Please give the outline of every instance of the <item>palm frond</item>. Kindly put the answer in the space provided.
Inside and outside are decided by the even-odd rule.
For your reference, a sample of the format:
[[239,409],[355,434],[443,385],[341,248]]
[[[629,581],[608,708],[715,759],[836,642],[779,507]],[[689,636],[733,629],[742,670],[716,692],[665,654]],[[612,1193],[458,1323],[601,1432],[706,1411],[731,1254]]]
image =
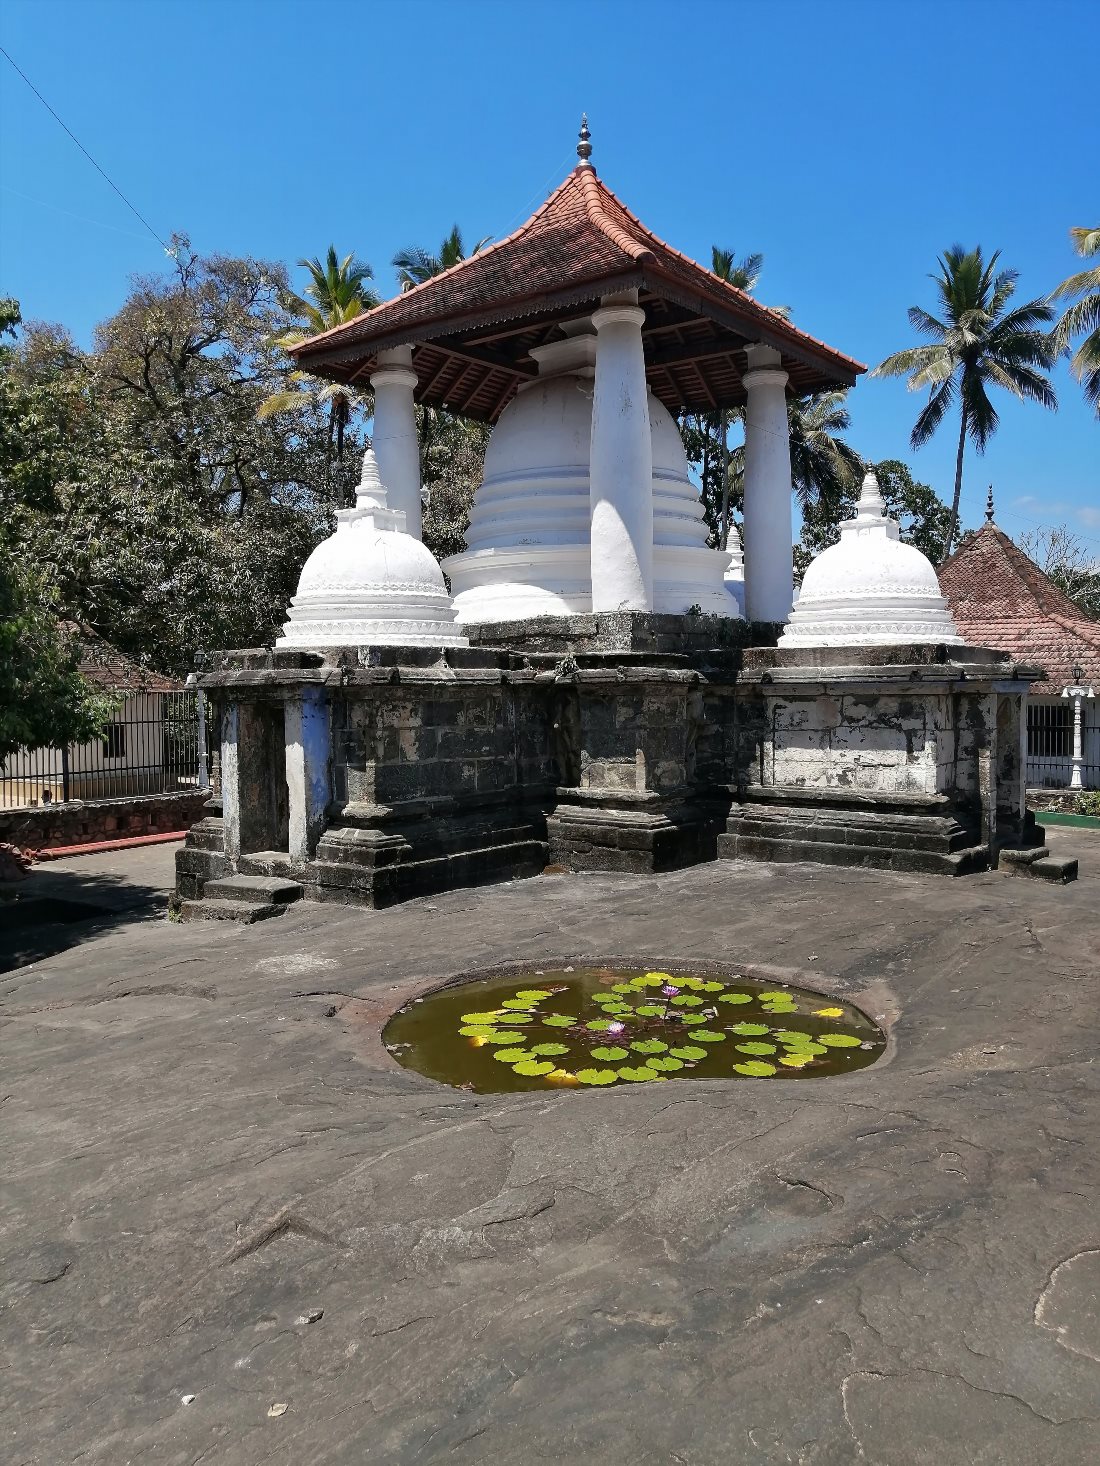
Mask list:
[[955,397],[955,383],[953,377],[948,377],[930,395],[929,400],[919,415],[910,436],[910,445],[917,450],[932,437]]
[[272,416],[292,411],[303,410],[308,404],[308,395],[301,392],[291,391],[284,391],[272,394],[261,403],[257,409],[256,416],[258,420],[263,421]]

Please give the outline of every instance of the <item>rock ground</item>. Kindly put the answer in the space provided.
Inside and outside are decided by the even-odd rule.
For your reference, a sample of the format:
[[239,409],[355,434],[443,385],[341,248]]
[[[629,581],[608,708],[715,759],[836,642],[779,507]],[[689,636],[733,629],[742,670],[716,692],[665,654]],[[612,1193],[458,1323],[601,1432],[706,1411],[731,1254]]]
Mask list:
[[[1081,856],[1082,880],[1065,888],[989,874],[960,880],[795,866],[716,864],[658,877],[555,876],[431,898],[379,913],[304,905],[259,926],[163,920],[174,846],[59,862],[32,874],[33,895],[111,907],[94,920],[8,933],[1,984],[0,1102],[4,1163],[0,1225],[0,1343],[5,1361],[3,1456],[10,1463],[332,1466],[561,1462],[925,1466],[1095,1461],[1100,1405],[1100,1232],[1097,1079],[1100,835],[1052,833],[1054,853]],[[508,960],[610,956],[768,962],[886,1017],[892,1054],[870,1070],[830,1081],[676,1082],[603,1091],[484,1097],[439,1087],[393,1065],[379,1042],[379,1023],[412,993],[452,974]]]

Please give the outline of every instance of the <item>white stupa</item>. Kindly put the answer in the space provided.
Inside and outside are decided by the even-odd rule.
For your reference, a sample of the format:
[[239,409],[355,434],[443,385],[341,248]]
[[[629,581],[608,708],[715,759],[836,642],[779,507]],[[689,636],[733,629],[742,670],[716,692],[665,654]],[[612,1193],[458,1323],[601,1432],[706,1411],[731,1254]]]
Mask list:
[[806,571],[800,593],[778,644],[782,648],[932,643],[963,644],[940,590],[933,564],[915,547],[901,542],[898,524],[886,517],[875,473],[866,473],[855,517],[841,525],[841,540],[818,555]]
[[459,632],[440,566],[424,544],[405,531],[406,513],[389,508],[373,450],[366,450],[354,508],[337,512],[337,530],[315,549],[305,564],[278,647],[321,647],[347,645],[467,646],[467,639]]
[[[539,367],[539,377],[523,387],[502,414],[491,435],[485,456],[484,479],[475,497],[465,552],[445,560],[459,622],[474,623],[589,612],[592,608],[590,458],[597,335],[590,317],[564,325],[569,338],[530,350]],[[647,395],[653,462],[653,610],[681,615],[694,605],[706,613],[738,617],[738,601],[724,582],[731,555],[710,548],[698,488],[690,481],[686,455],[674,418],[650,390]]]

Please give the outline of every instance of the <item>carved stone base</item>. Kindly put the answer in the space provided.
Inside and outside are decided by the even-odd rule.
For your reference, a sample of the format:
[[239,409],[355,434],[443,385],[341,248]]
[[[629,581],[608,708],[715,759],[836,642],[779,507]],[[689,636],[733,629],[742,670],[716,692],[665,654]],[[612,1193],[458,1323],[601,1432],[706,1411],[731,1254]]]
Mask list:
[[732,807],[725,831],[717,841],[719,858],[858,866],[956,876],[989,868],[989,846],[980,842],[973,817],[942,795],[880,793],[871,791],[815,790],[795,786],[766,788],[751,785],[741,803]]
[[576,871],[589,870],[646,873],[675,869],[716,858],[718,836],[724,825],[723,803],[688,797],[670,799],[650,792],[635,793],[616,789],[576,788],[558,790],[558,803],[546,823],[552,862]]
[[380,908],[416,896],[438,893],[451,888],[538,875],[549,862],[544,807],[542,802],[520,803],[513,799],[481,800],[475,806],[458,799],[446,798],[411,800],[391,807],[348,806],[335,818],[318,843],[317,857],[301,875],[306,900]]

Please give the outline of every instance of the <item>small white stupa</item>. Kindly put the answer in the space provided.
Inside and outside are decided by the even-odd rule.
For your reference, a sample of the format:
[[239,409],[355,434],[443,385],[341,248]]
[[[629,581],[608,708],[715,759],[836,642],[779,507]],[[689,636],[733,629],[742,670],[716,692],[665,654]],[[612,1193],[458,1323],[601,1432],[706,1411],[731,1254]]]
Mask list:
[[422,542],[405,532],[406,513],[390,509],[373,450],[366,450],[354,508],[337,512],[337,530],[315,549],[305,564],[278,647],[321,647],[346,645],[465,646],[469,643],[455,626],[455,615],[439,564]]
[[724,577],[725,588],[736,602],[739,615],[745,617],[745,583],[744,556],[739,532],[736,525],[730,524],[727,542],[727,550],[729,561]]
[[806,570],[800,594],[779,640],[779,648],[797,648],[925,643],[964,644],[949,612],[932,564],[918,549],[901,541],[898,523],[886,517],[877,478],[870,471],[865,475],[855,517],[841,525],[841,541],[823,551]]

